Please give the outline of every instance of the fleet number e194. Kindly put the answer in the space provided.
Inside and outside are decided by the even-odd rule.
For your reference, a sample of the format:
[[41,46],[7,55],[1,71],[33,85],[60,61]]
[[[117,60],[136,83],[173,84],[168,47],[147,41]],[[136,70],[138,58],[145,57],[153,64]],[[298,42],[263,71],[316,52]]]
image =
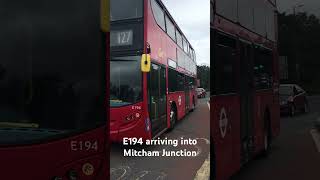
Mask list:
[[94,141],[71,141],[70,146],[71,144],[71,150],[74,151],[86,151],[93,150],[98,151],[98,141],[96,140]]

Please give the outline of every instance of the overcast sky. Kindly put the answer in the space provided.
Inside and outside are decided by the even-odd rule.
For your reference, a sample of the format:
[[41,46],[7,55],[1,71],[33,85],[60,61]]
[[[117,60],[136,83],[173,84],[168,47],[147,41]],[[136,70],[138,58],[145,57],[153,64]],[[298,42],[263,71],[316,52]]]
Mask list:
[[320,16],[320,0],[277,0],[278,5],[280,12],[286,11],[287,14],[291,14],[293,11],[293,6],[298,5],[303,5],[303,7],[301,7],[296,10],[297,12],[301,12],[305,11],[309,13],[312,13],[318,16]]
[[165,5],[189,41],[195,50],[197,58],[197,64],[199,65],[203,64],[210,65],[210,5],[210,0],[162,0]]
[[[180,27],[187,38],[195,49],[197,56],[197,65],[205,64],[210,65],[210,23],[210,17],[209,0],[162,0],[171,14],[174,18]],[[297,9],[297,12],[302,12],[304,11],[318,15],[320,18],[320,0],[277,0],[278,7],[281,12],[285,11],[288,13],[292,13],[293,6],[297,4],[303,4],[304,6]]]

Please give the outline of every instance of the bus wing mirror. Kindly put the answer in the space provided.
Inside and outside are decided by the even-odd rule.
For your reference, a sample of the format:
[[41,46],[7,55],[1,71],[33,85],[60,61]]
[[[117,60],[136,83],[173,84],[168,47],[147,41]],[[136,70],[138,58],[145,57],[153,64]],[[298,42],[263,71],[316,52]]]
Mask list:
[[109,14],[110,7],[109,0],[99,0],[101,1],[100,6],[101,4],[100,11],[100,25],[102,32],[106,32],[105,33],[109,32],[110,25],[109,21],[110,17],[110,12]]
[[150,54],[143,54],[141,60],[141,71],[144,72],[150,72],[151,66],[151,59]]

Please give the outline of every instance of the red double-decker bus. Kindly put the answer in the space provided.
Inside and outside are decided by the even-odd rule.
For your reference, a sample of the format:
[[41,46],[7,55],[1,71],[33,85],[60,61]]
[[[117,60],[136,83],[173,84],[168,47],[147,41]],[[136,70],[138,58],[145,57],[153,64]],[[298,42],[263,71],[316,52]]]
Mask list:
[[[111,50],[110,101],[111,114],[110,125],[110,132],[111,140],[116,141],[121,141],[125,137],[136,137],[146,139],[150,139],[156,137],[169,128],[173,128],[175,123],[195,108],[197,101],[197,96],[195,91],[196,75],[196,59],[194,50],[161,1],[157,0],[111,0],[111,33],[110,46]],[[150,66],[145,69],[144,65]]]
[[28,1],[16,0],[0,0],[0,97],[0,159],[1,179],[51,180],[76,179],[91,180],[95,179],[102,180],[107,179],[108,172],[106,132],[107,128],[106,100],[107,96],[105,92],[106,87],[109,83],[106,79],[108,72],[107,52],[109,44],[108,25],[109,17],[109,9],[108,0],[96,1],[75,0],[61,1],[54,1],[32,0]]
[[212,71],[211,78],[211,98],[210,98],[211,110],[211,148],[213,152],[212,165],[213,169],[211,173],[217,179],[227,179],[251,159],[261,152],[267,153],[270,149],[272,139],[278,135],[280,130],[279,83],[277,41],[277,12],[275,0],[260,1],[262,0],[249,1],[221,0],[211,1],[211,32],[212,52],[211,67]]

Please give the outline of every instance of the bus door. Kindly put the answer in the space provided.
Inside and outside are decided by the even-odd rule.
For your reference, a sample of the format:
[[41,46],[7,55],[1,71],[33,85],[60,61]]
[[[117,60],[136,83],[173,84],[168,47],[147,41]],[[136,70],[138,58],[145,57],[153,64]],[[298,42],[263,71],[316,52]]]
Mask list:
[[153,137],[160,133],[162,131],[167,127],[166,116],[167,112],[166,111],[166,68],[152,63],[151,66],[151,70],[148,77],[148,81],[149,103],[149,107],[150,117],[152,129],[152,135]]
[[190,88],[189,88],[190,86],[189,81],[189,77],[187,76],[185,76],[185,84],[184,88],[185,92],[185,113],[186,115],[189,110],[190,106]]
[[242,42],[240,42],[240,79],[239,83],[240,105],[240,117],[241,125],[240,134],[241,138],[242,146],[241,152],[242,162],[245,162],[249,160],[250,156],[253,152],[253,133],[254,135],[253,126],[253,119],[254,115],[253,110],[254,86],[253,80],[253,52],[252,45]]
[[215,153],[214,154],[216,165],[215,170],[217,179],[228,179],[228,176],[233,173],[238,166],[239,158],[234,154],[240,154],[240,149],[238,145],[240,139],[238,133],[238,119],[239,113],[238,96],[236,90],[236,59],[237,55],[236,50],[236,40],[233,38],[216,32],[214,35],[215,36],[213,50],[213,60],[211,63],[213,66],[211,77],[212,77],[212,95],[210,100],[212,105],[211,110],[211,128],[214,144],[213,148]]

